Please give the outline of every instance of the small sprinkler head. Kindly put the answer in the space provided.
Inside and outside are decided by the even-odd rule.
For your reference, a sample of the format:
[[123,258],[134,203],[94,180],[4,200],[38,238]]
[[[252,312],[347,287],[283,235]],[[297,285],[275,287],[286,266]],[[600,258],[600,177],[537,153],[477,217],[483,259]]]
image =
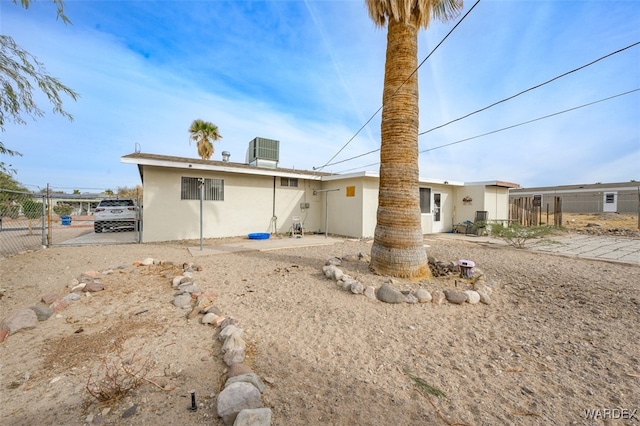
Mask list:
[[190,390],[191,400],[191,405],[189,408],[190,411],[196,411],[197,409],[197,407],[195,395],[195,390]]

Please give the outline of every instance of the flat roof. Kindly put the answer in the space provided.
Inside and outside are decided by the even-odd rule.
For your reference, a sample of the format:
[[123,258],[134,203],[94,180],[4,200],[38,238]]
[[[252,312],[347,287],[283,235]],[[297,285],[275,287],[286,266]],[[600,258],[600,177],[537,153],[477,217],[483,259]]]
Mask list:
[[254,166],[248,164],[213,160],[207,160],[154,154],[144,153],[133,153],[121,157],[121,163],[137,164],[142,178],[143,174],[141,166],[150,166],[174,168],[193,170],[201,170],[259,175],[300,178],[314,180],[319,180],[324,176],[332,175],[330,173],[282,168],[270,168]]
[[576,192],[603,191],[611,191],[634,190],[640,187],[640,182],[620,182],[616,183],[607,183],[585,184],[564,185],[543,187],[522,188],[516,189],[510,192],[517,194],[540,193]]

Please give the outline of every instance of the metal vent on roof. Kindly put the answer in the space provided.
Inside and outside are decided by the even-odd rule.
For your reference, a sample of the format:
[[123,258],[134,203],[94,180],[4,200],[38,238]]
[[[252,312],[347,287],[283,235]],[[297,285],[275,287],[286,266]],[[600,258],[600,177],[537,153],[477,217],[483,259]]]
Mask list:
[[279,161],[279,141],[275,140],[257,137],[250,141],[247,155],[248,163],[251,165],[262,167],[276,168]]

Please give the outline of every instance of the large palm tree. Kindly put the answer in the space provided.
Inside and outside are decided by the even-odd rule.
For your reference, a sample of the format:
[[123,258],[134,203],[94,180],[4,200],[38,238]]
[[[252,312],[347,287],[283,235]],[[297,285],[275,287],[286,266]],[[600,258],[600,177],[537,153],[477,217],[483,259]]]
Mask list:
[[188,131],[190,132],[189,140],[196,142],[198,153],[203,160],[207,160],[210,159],[214,152],[213,142],[214,142],[222,138],[216,125],[212,123],[200,119],[196,119],[192,123]]
[[462,0],[365,0],[371,19],[379,26],[387,26],[387,42],[383,97],[383,106],[381,126],[380,175],[377,221],[371,253],[371,268],[379,274],[409,278],[425,277],[430,274],[422,235],[419,191],[418,134],[419,119],[417,65],[417,36],[419,28],[427,28],[432,19],[447,20],[457,15],[462,8]]

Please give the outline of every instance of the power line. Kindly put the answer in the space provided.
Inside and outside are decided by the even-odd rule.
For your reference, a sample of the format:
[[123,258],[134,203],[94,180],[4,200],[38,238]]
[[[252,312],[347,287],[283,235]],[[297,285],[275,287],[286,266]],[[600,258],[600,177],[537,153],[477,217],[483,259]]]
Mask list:
[[563,77],[592,65],[602,60],[640,44],[640,41],[608,54],[579,67],[559,75],[542,83],[538,84],[513,95],[470,113],[420,133],[419,136],[461,120],[493,107],[499,104],[515,98],[523,94],[543,86]]
[[[604,59],[626,50],[632,47],[639,45],[640,41],[610,53],[588,63],[572,70],[566,72],[544,82],[536,85],[489,105],[466,115],[430,129],[419,133],[418,137],[437,129],[441,128],[468,117],[491,108],[499,104],[507,101],[559,79],[596,63]],[[374,150],[348,158],[337,162],[331,163],[330,160],[323,167],[339,164],[371,154],[380,151],[380,148]]]
[[[403,86],[418,70],[426,61],[430,57],[469,14],[477,5],[481,0],[477,0],[476,2],[454,26],[420,63],[404,81],[402,82],[391,96],[395,96]],[[320,170],[329,165],[339,163],[331,163],[357,136],[373,119],[383,108],[382,104],[363,125],[358,130],[338,151],[338,152],[329,159],[323,166],[313,167],[313,170]]]
[[496,130],[450,143],[419,151],[419,153],[423,153],[446,147],[482,137],[518,127],[555,116],[593,105],[635,92],[640,91],[640,87],[626,92],[621,93],[605,98],[585,104],[543,116],[523,122]]
[[[523,122],[505,127],[478,135],[463,139],[453,142],[419,151],[420,154],[469,141],[518,127],[569,112],[583,108],[629,94],[640,91],[640,88],[636,88],[631,90],[588,103],[560,111],[542,116],[540,117]],[[379,162],[378,162],[338,172],[343,173],[349,171],[356,170],[380,164]]]

